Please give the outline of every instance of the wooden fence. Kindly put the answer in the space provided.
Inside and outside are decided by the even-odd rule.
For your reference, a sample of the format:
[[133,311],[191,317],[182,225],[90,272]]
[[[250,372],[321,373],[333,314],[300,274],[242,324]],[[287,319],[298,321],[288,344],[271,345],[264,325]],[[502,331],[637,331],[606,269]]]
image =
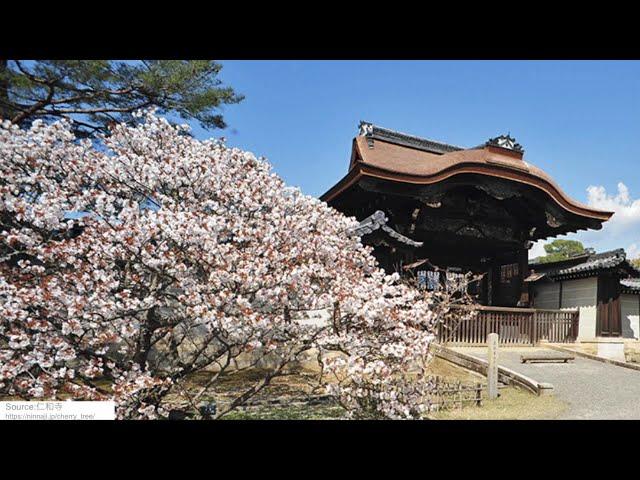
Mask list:
[[[482,406],[486,384],[475,382],[462,381],[458,379],[436,375],[429,375],[424,381],[432,383],[433,388],[428,393],[429,412],[435,412],[443,410],[460,409],[466,406]],[[284,396],[273,399],[252,399],[239,407],[240,412],[264,407],[281,408],[294,406],[335,405],[335,399],[329,395],[306,395],[297,397]]]
[[432,376],[428,378],[433,382],[434,387],[429,396],[430,406],[430,411],[435,411],[462,408],[465,406],[482,406],[482,400],[483,386],[480,382],[471,383],[439,376]]
[[[546,340],[552,343],[570,343],[576,341],[578,330],[578,322],[579,314],[578,310],[552,310],[475,306],[470,308],[477,311],[476,315],[468,319],[461,319],[454,309],[445,321],[439,324],[437,334],[439,342],[443,344],[472,346],[473,345],[485,345],[488,333],[498,333],[500,345],[535,345],[541,340]],[[465,310],[460,308],[460,314]]]

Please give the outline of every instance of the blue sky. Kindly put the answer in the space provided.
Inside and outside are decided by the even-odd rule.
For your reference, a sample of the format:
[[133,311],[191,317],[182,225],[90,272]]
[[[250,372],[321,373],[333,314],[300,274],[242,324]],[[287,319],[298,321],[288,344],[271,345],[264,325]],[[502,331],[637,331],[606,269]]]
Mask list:
[[[267,157],[287,183],[297,186],[310,195],[319,196],[345,174],[348,166],[351,143],[360,120],[366,120],[385,127],[462,146],[473,146],[499,134],[510,132],[525,147],[525,159],[546,171],[575,199],[596,206],[614,208],[618,213],[601,232],[574,236],[599,250],[622,247],[635,256],[640,254],[640,62],[632,61],[223,61],[222,80],[247,97],[242,103],[225,107],[224,112],[229,128],[223,131],[206,132],[196,126],[193,130],[197,137],[225,136],[228,143]],[[537,244],[534,254],[542,252]]]

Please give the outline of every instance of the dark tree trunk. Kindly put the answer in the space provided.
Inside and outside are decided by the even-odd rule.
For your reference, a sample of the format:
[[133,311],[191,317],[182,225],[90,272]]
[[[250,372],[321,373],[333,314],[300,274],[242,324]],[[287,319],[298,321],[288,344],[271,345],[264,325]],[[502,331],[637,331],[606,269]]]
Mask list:
[[5,119],[11,118],[11,110],[9,105],[8,88],[8,80],[4,76],[8,69],[8,60],[0,59],[0,120]]
[[148,359],[151,352],[152,338],[155,331],[160,325],[157,318],[157,310],[154,306],[147,314],[146,321],[142,322],[140,328],[140,332],[137,339],[136,352],[133,359],[140,367],[144,371]]

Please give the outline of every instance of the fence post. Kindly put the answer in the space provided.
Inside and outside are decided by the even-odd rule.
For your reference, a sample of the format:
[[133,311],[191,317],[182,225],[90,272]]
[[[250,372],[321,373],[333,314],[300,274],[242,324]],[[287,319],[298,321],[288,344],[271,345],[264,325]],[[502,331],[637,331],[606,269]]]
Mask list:
[[488,369],[487,373],[488,385],[488,398],[491,400],[498,398],[498,333],[490,333],[488,336]]
[[532,341],[532,345],[535,346],[538,342],[538,315],[537,310],[535,310],[532,318],[533,324],[532,331],[533,329]]

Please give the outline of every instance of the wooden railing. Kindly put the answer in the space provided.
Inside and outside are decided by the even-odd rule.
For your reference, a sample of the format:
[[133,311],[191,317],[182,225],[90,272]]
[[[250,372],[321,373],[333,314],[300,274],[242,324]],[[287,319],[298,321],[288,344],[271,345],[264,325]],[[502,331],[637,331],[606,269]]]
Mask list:
[[[476,306],[460,308],[452,311],[447,319],[438,326],[438,341],[443,344],[454,345],[485,345],[488,333],[498,333],[500,345],[535,345],[541,340],[546,340],[553,343],[568,343],[575,342],[578,332],[578,322],[579,314],[578,310],[552,310]],[[465,319],[465,310],[470,308],[477,311],[476,315],[469,319]]]

